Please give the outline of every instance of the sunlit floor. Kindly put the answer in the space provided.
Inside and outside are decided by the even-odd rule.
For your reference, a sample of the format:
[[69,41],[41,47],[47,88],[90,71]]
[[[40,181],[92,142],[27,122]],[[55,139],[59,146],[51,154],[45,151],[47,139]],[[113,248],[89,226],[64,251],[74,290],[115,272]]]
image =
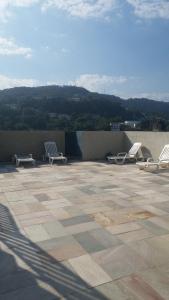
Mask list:
[[0,300],[40,300],[59,299],[94,300],[98,299],[133,300],[156,300],[169,299],[169,170],[164,170],[157,173],[150,173],[138,170],[135,165],[118,166],[99,162],[78,162],[65,165],[41,166],[34,168],[22,168],[16,169],[11,166],[0,168]]

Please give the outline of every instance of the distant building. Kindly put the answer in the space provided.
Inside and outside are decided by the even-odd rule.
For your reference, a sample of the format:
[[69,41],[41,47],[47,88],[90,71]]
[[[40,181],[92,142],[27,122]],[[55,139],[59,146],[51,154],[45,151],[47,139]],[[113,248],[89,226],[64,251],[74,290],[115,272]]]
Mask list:
[[135,129],[140,123],[140,121],[125,121],[123,124],[126,126],[131,127],[129,128]]
[[51,118],[56,118],[57,114],[55,113],[48,113],[48,116]]
[[110,123],[111,132],[112,131],[120,131],[121,123],[122,122],[114,122]]
[[48,113],[49,118],[52,118],[50,119],[55,118],[64,119],[62,118],[69,120],[71,118],[68,114],[64,114],[52,113]]
[[111,132],[112,131],[118,131],[123,130],[121,131],[126,130],[127,130],[139,128],[140,121],[126,121],[122,122],[114,122],[110,123]]
[[74,101],[78,102],[82,99],[79,97],[72,97],[71,100]]
[[18,109],[17,108],[17,104],[7,104],[6,106],[14,110]]

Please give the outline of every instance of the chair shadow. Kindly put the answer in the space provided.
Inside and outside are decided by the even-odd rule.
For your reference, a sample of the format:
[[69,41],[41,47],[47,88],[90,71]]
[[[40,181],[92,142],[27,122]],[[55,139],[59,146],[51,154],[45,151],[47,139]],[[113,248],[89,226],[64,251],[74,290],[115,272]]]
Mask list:
[[[162,176],[166,175],[164,174],[169,174],[169,167],[165,167],[167,168],[163,168],[155,169],[153,171],[153,169],[149,171],[151,173],[155,175]],[[164,176],[167,178],[168,178],[168,176]]]
[[9,164],[9,165],[6,163],[0,163],[0,174],[13,173],[18,172],[17,168],[16,167],[16,166]]
[[63,166],[63,167],[67,166],[71,166],[75,163],[81,162],[81,161],[77,159],[76,161],[74,158],[74,160],[70,158],[70,160],[68,157],[68,161],[65,163],[64,163],[61,161],[57,161],[53,162],[53,164],[52,165],[46,160],[47,161],[43,161],[37,160],[36,167],[40,167],[39,168],[44,166],[59,166],[59,167]]
[[[13,217],[6,205],[0,204],[0,267],[1,271],[0,288],[0,299],[6,300],[8,299],[17,300],[21,299],[28,300],[53,300],[59,299],[82,300],[84,299],[89,300],[108,300],[108,298],[90,286],[63,264],[55,259],[21,233]],[[27,267],[24,268],[17,265],[18,259]]]
[[146,148],[148,147],[142,146],[141,149],[142,154],[144,159],[147,160],[148,158],[152,158],[152,154],[150,150],[151,149]]

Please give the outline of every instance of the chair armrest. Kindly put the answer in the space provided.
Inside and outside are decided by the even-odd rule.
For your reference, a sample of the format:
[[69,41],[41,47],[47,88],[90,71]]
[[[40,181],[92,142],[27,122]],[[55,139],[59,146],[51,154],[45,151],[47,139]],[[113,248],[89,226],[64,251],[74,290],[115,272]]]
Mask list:
[[122,153],[118,153],[115,159],[115,163],[118,164],[124,164],[125,160],[126,160],[127,154],[126,152],[120,152]]
[[12,161],[13,163],[16,162],[17,156],[15,153],[12,157]]
[[163,164],[164,163],[169,164],[169,160],[165,159],[163,160],[159,160],[159,163]]
[[154,161],[152,157],[148,157],[150,158],[147,158],[147,162],[153,162]]
[[[49,158],[52,156],[50,153],[46,153],[46,155],[45,156]],[[58,152],[57,155],[58,156],[63,156],[63,153],[62,152]],[[54,153],[53,156],[56,156]]]
[[122,156],[123,157],[127,155],[127,153],[125,152],[120,152],[122,153],[118,153],[117,156],[118,157]]

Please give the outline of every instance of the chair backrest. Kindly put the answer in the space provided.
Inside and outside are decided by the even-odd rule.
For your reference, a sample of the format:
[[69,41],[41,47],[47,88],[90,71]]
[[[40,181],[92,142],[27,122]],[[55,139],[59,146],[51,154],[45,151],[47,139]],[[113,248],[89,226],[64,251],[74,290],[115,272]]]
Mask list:
[[159,161],[169,161],[169,144],[166,144],[161,152],[160,156],[159,157]]
[[135,142],[137,143],[134,143],[130,150],[129,149],[128,155],[131,156],[135,157],[139,150],[142,144],[139,142]]
[[44,143],[46,154],[47,155],[51,155],[49,156],[54,155],[56,155],[54,156],[58,155],[58,152],[56,143],[52,141],[48,141]]

